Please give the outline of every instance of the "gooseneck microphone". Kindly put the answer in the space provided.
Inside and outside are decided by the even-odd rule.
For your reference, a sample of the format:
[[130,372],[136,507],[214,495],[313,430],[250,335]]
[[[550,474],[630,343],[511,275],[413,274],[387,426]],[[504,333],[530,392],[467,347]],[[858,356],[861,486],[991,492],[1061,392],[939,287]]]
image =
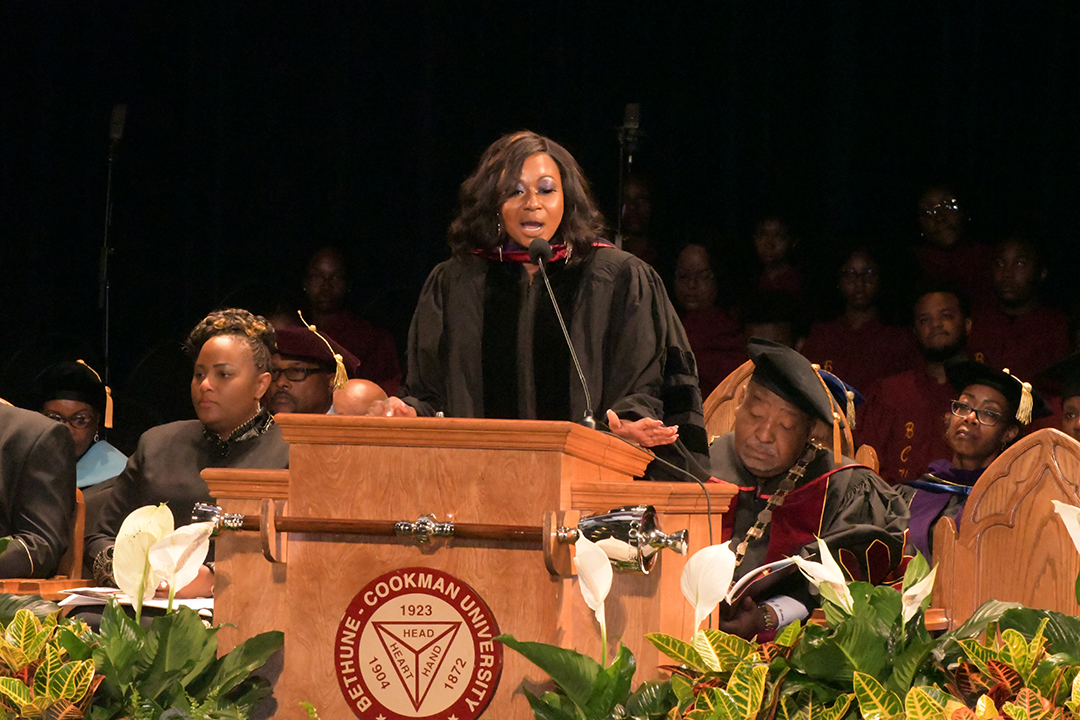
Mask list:
[[596,429],[596,423],[593,413],[591,395],[582,369],[546,272],[545,264],[553,258],[554,253],[549,241],[543,238],[536,238],[531,241],[528,249],[530,261],[537,265],[552,303],[559,324],[569,349],[570,355],[579,378],[585,397],[586,410],[581,424],[591,429]]

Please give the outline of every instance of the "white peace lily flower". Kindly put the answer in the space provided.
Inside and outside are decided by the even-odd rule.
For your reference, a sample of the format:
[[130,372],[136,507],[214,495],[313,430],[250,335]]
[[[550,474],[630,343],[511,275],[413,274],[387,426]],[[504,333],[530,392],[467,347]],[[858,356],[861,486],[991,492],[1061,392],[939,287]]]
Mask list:
[[936,575],[937,565],[924,577],[905,591],[902,596],[902,603],[903,621],[905,625],[919,610],[923,602],[931,593]]
[[113,562],[113,573],[117,586],[135,602],[137,614],[141,614],[142,602],[153,597],[158,581],[155,577],[148,557],[150,548],[159,540],[173,530],[173,518],[170,510],[164,504],[156,506],[149,505],[137,509],[128,515],[122,524],[115,542]]
[[172,513],[165,504],[143,506],[131,512],[124,520],[117,535],[118,540],[129,535],[133,535],[145,531],[159,539],[174,529],[174,523]]
[[831,554],[823,539],[818,538],[819,551],[822,561],[818,562],[810,561],[798,556],[791,557],[808,580],[821,590],[826,587],[830,592],[822,593],[832,601],[835,594],[835,602],[850,615],[853,611],[853,599],[847,586],[847,582],[842,570]]
[[195,579],[209,549],[209,541],[215,525],[211,522],[201,522],[187,525],[179,528],[160,539],[149,549],[148,556],[150,565],[157,581],[163,580],[169,584],[170,594],[170,604],[175,591],[180,590]]
[[692,555],[687,562],[681,576],[681,587],[683,595],[694,608],[694,628],[698,629],[703,621],[721,601],[725,599],[730,588],[735,567],[735,555],[728,543],[713,545],[703,548]]
[[575,544],[576,552],[576,566],[581,593],[586,603],[594,612],[599,623],[604,625],[604,603],[612,585],[613,572],[609,558],[603,550],[579,532],[579,537]]
[[613,571],[609,558],[602,549],[579,532],[578,538],[575,544],[576,552],[576,566],[580,589],[585,602],[594,612],[601,629],[601,661],[606,667],[606,637],[605,600],[610,591],[613,579]]
[[1055,512],[1060,516],[1078,552],[1080,552],[1080,507],[1075,506],[1060,502],[1056,500],[1052,500]]

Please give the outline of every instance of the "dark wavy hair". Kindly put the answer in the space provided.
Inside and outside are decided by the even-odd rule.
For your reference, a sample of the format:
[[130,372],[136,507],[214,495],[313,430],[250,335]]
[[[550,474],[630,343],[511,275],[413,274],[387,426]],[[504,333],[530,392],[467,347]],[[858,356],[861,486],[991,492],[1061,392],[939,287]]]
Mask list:
[[475,171],[461,186],[459,193],[460,211],[448,230],[448,241],[454,255],[462,255],[478,249],[487,250],[494,249],[506,241],[507,236],[501,225],[501,207],[512,195],[519,181],[522,166],[527,158],[538,153],[545,153],[553,159],[560,171],[564,205],[563,218],[551,242],[563,242],[572,248],[574,259],[584,258],[592,251],[592,242],[601,236],[604,230],[604,220],[591,193],[590,187],[581,168],[571,154],[557,142],[529,131],[519,131],[501,137],[485,150]]
[[212,338],[221,335],[231,335],[236,336],[246,342],[253,354],[255,365],[259,372],[269,372],[271,358],[276,346],[275,331],[271,323],[264,318],[242,309],[232,308],[212,312],[196,325],[187,338],[184,344],[185,351],[194,363],[204,344]]

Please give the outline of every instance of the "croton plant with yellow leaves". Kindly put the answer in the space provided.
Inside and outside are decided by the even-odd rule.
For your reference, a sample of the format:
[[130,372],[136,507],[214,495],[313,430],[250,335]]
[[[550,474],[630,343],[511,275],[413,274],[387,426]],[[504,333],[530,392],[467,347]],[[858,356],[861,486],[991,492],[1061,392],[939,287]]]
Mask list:
[[[818,561],[799,559],[799,568],[818,590],[826,621],[824,625],[794,623],[782,629],[771,642],[757,643],[711,629],[698,629],[688,641],[655,633],[646,638],[671,660],[668,679],[632,685],[636,659],[622,646],[611,664],[599,663],[572,650],[502,636],[503,643],[526,656],[550,676],[553,688],[524,688],[537,720],[859,720],[1069,720],[1080,715],[1080,618],[991,600],[958,629],[935,637],[927,631],[923,619],[936,573],[920,555],[909,562],[900,589],[847,581],[824,543],[820,543]],[[735,558],[726,545],[699,550],[688,562],[682,578],[683,593],[694,607],[698,627],[730,589]],[[1055,507],[1080,551],[1080,509],[1058,503]],[[587,592],[590,608],[597,600],[596,592]],[[582,588],[595,588],[596,583],[582,578]],[[582,562],[577,573],[589,572],[590,565]]]

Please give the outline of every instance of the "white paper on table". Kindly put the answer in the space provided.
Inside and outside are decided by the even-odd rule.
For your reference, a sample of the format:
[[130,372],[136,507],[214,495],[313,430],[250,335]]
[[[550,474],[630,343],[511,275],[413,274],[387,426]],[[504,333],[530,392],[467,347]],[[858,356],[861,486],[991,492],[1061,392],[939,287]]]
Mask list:
[[[133,606],[132,598],[116,588],[102,587],[84,587],[61,591],[69,596],[58,602],[59,607],[105,605],[111,599],[115,599],[120,605]],[[214,598],[204,598],[182,599],[176,598],[173,602],[174,607],[185,606],[197,611],[201,615],[209,617],[213,615]],[[168,597],[156,598],[144,601],[143,606],[164,609],[168,608]]]

